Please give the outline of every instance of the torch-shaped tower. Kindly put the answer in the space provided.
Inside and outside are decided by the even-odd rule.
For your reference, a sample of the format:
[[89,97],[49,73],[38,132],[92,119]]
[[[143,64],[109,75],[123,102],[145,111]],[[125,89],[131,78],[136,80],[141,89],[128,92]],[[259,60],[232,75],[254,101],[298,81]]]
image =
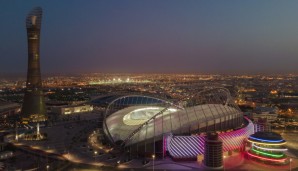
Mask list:
[[45,120],[46,109],[45,108],[45,103],[43,94],[41,77],[40,66],[40,55],[39,51],[40,39],[41,21],[42,17],[42,10],[40,7],[36,7],[29,13],[26,19],[27,36],[28,46],[28,63],[27,78],[25,94],[22,109],[23,118],[25,118],[25,120],[29,120],[35,122]]

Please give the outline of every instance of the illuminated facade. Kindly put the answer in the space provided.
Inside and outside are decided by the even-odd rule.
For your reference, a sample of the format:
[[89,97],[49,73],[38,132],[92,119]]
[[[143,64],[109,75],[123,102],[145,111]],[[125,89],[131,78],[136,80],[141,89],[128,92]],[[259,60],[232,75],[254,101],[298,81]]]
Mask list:
[[80,113],[89,112],[93,111],[93,106],[85,104],[81,104],[83,105],[68,106],[54,107],[50,110],[54,113],[63,115],[67,115]]
[[0,119],[4,119],[11,115],[14,115],[19,113],[20,111],[20,105],[16,103],[8,102],[0,100]]
[[[182,136],[171,136],[167,137],[167,142],[166,149],[172,157],[173,159],[177,160],[190,159],[194,159],[199,155],[200,155],[204,154],[205,142],[206,137],[203,133],[202,135]],[[228,132],[222,132],[218,134],[219,139],[222,140],[223,144],[223,152],[225,152],[235,150],[243,150],[244,148],[245,142],[247,138],[250,135],[254,133],[254,126],[253,124],[250,120],[246,119],[244,121],[244,125],[242,128]]]
[[287,143],[286,142],[279,134],[271,132],[258,132],[254,134],[250,136],[249,135],[248,142],[250,142],[250,149],[247,153],[249,157],[265,162],[269,163],[280,164],[286,164],[288,160],[287,161],[287,156],[283,153],[288,150],[283,146]]
[[32,10],[28,15],[26,19],[27,36],[28,46],[28,65],[27,78],[26,87],[22,109],[23,121],[31,121],[36,122],[45,120],[45,116],[46,112],[45,103],[43,94],[41,77],[40,68],[40,52],[39,54],[40,38],[41,23],[42,15],[42,9],[38,7]]
[[204,153],[204,148],[205,134],[208,132],[219,132],[219,137],[223,142],[223,150],[226,151],[244,148],[244,143],[247,137],[254,133],[253,124],[247,120],[244,121],[242,113],[231,97],[228,90],[221,88],[208,89],[203,90],[194,95],[193,98],[182,103],[178,102],[177,104],[185,104],[181,106],[163,99],[152,97],[139,95],[123,96],[112,101],[107,108],[103,125],[103,129],[108,140],[115,146],[119,146],[137,155],[141,154],[147,156],[154,154],[160,157],[169,154],[173,159],[182,160],[195,160],[197,156]]

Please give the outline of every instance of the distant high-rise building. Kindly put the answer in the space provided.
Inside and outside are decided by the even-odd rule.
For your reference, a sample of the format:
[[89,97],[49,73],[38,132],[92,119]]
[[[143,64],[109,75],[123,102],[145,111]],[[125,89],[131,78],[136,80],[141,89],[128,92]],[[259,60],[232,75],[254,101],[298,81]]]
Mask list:
[[26,87],[23,105],[22,104],[22,109],[23,121],[29,120],[35,122],[45,120],[45,116],[46,112],[45,103],[43,94],[41,77],[40,66],[40,55],[39,51],[40,39],[41,21],[42,17],[42,10],[40,7],[36,7],[29,13],[26,19],[27,36],[28,46],[28,63],[27,78]]

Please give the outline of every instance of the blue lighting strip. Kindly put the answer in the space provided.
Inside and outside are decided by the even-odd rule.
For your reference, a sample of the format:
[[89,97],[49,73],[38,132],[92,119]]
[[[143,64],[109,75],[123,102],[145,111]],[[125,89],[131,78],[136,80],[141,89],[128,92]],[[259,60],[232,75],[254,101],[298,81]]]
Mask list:
[[285,140],[269,140],[261,139],[250,136],[249,138],[259,141],[266,142],[282,142]]

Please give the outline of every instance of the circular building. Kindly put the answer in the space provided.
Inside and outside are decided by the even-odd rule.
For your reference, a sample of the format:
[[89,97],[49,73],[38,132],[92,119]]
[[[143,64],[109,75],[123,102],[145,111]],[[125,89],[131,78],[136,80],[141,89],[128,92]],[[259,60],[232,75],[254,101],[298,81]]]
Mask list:
[[250,150],[247,152],[248,156],[258,160],[263,161],[270,163],[277,164],[286,164],[287,162],[287,156],[283,153],[288,149],[283,145],[287,142],[278,134],[273,132],[257,132],[248,137],[248,142],[250,142]]
[[223,140],[223,149],[226,151],[243,148],[245,140],[249,135],[253,133],[253,124],[248,120],[244,120],[242,113],[231,97],[229,91],[223,88],[215,88],[201,91],[184,101],[177,103],[154,97],[139,95],[131,95],[119,97],[110,103],[106,111],[103,127],[107,139],[114,145],[119,146],[134,154],[150,156],[153,154],[159,156],[169,155],[174,159],[181,160],[196,159],[199,154],[204,154],[204,135],[208,132],[219,132],[220,139]]

